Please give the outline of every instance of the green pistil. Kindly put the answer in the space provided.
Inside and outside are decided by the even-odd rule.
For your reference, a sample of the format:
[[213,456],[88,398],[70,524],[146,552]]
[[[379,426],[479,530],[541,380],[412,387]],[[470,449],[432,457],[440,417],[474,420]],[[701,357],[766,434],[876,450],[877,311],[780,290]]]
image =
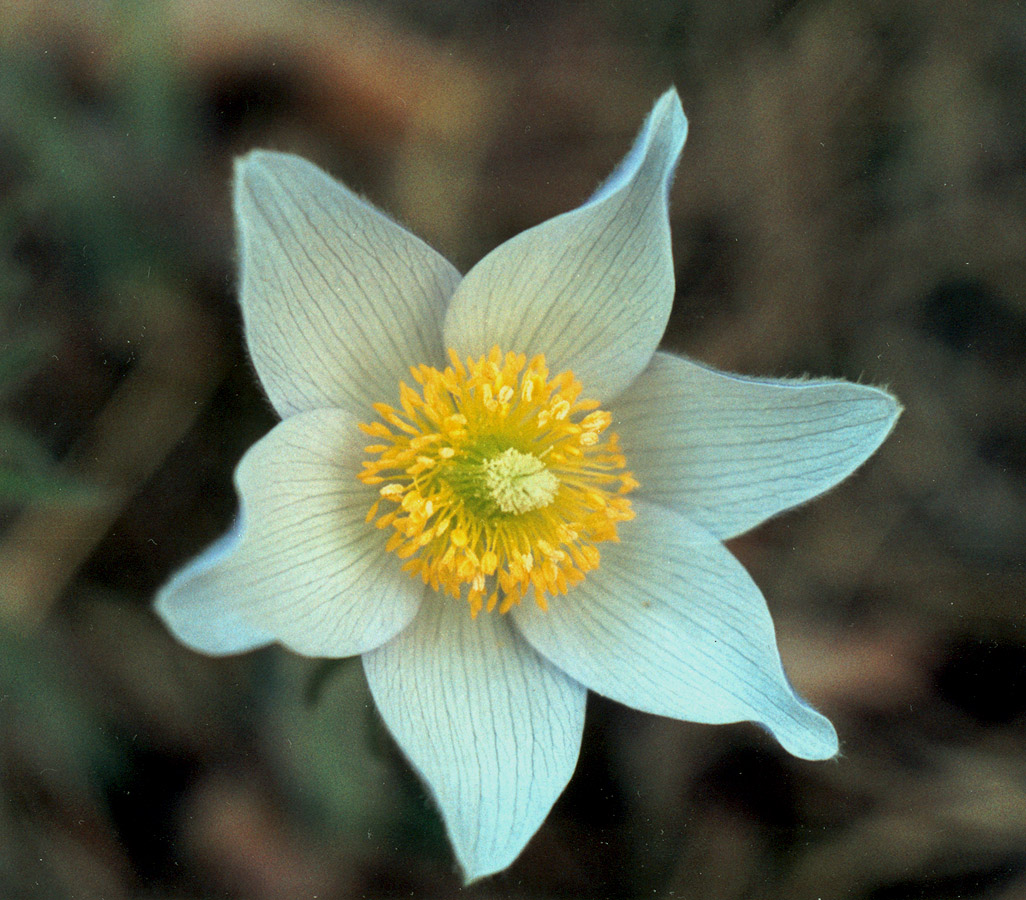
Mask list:
[[469,507],[478,514],[487,516],[523,514],[549,505],[555,498],[559,485],[558,479],[538,456],[510,447],[502,448],[489,440],[480,444],[451,463],[443,476]]

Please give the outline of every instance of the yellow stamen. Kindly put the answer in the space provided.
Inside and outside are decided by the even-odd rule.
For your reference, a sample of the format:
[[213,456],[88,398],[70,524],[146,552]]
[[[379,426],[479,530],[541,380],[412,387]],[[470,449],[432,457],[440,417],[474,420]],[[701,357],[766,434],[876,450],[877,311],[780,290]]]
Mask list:
[[370,456],[358,476],[364,484],[381,486],[367,519],[393,531],[385,547],[405,560],[402,569],[454,598],[464,598],[475,618],[481,610],[507,612],[532,589],[539,608],[547,609],[550,595],[563,594],[601,564],[597,543],[617,540],[617,523],[634,518],[630,502],[624,495],[638,486],[618,446],[617,435],[607,432],[613,418],[594,401],[580,398],[582,387],[570,371],[551,377],[541,354],[531,359],[493,347],[487,355],[463,361],[450,349],[450,365],[442,371],[423,365],[410,369],[417,390],[402,382],[399,409],[380,403],[373,406],[381,421],[360,425],[362,431],[379,442],[365,448]]

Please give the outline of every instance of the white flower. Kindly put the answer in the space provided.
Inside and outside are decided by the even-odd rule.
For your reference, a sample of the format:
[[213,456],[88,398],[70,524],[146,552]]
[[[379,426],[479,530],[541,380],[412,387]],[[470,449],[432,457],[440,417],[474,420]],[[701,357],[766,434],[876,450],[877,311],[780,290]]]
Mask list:
[[246,453],[235,474],[242,505],[236,530],[174,577],[157,598],[157,609],[179,640],[206,654],[237,653],[277,641],[302,655],[330,657],[360,655],[381,717],[437,800],[465,877],[470,881],[509,866],[542,822],[576,767],[588,688],[640,710],[699,723],[758,722],[799,758],[824,759],[838,750],[832,724],[795,695],[782,670],[770,616],[759,590],[721,542],[831,487],[860,465],[890,432],[900,408],[886,391],[844,382],[759,380],[728,375],[656,350],[675,295],[666,195],[687,129],[679,99],[672,90],[659,99],[625,162],[585,205],[518,235],[489,254],[463,278],[445,259],[308,162],[286,154],[253,152],[237,165],[235,207],[241,236],[242,304],[247,342],[259,377],[283,421]]

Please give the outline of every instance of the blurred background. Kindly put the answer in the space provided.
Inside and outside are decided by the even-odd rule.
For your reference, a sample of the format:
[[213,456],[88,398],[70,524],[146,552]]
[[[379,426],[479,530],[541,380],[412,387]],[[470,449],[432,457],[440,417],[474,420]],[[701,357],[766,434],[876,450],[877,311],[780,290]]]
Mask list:
[[[865,898],[1026,898],[1026,7],[1012,0],[607,0],[391,0],[387,2],[155,0],[6,0],[0,3],[0,898],[27,899],[372,898]],[[241,344],[229,188],[232,157],[259,146],[307,155],[406,224],[465,269],[503,239],[583,201],[624,153],[657,95],[677,84],[693,127],[671,198],[678,296],[664,345],[725,369],[772,377],[808,373],[890,385],[908,409],[881,453],[838,490],[731,543],[767,596],[793,683],[837,724],[843,755],[829,764],[796,761],[751,725],[708,727],[648,717],[592,697],[578,774],[522,857],[505,874],[463,891],[435,811],[376,717],[357,661],[323,665],[275,649],[218,661],[178,647],[149,609],[156,587],[229,525],[235,505],[230,473],[243,451],[275,423]]]

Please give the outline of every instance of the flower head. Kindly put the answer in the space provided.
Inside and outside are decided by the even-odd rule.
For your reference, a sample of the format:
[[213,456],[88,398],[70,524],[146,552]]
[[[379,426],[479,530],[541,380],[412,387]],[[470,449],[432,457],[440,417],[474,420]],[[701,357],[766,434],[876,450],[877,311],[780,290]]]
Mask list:
[[412,369],[413,379],[423,387],[420,394],[401,383],[401,412],[383,403],[374,406],[382,421],[360,425],[365,434],[383,442],[364,448],[378,458],[365,462],[359,480],[379,487],[388,511],[378,516],[379,501],[368,512],[379,528],[395,529],[385,547],[404,559],[403,570],[420,576],[425,584],[456,599],[465,597],[475,618],[487,596],[487,611],[507,612],[532,589],[535,603],[546,610],[548,594],[565,593],[599,563],[598,542],[617,539],[616,523],[634,518],[627,494],[637,483],[626,469],[615,435],[603,435],[612,419],[595,401],[581,398],[581,386],[569,371],[551,379],[542,354],[532,359],[494,347],[486,356],[463,363],[454,351],[444,372],[425,366]]
[[179,639],[203,653],[237,653],[276,641],[304,655],[334,657],[360,655],[381,717],[433,793],[468,881],[507,867],[538,828],[576,767],[588,688],[643,711],[704,723],[757,721],[794,755],[817,760],[836,754],[837,738],[830,722],[799,699],[784,677],[766,601],[722,541],[824,491],[851,473],[887,436],[900,410],[894,398],[877,388],[835,381],[772,381],[737,377],[656,350],[675,294],[666,196],[687,128],[675,91],[660,98],[625,161],[589,201],[502,244],[462,278],[446,260],[307,161],[279,153],[254,152],[237,165],[235,198],[242,257],[242,303],[247,341],[259,377],[283,421],[246,453],[235,474],[242,507],[234,531],[175,576],[159,594],[156,608]]

